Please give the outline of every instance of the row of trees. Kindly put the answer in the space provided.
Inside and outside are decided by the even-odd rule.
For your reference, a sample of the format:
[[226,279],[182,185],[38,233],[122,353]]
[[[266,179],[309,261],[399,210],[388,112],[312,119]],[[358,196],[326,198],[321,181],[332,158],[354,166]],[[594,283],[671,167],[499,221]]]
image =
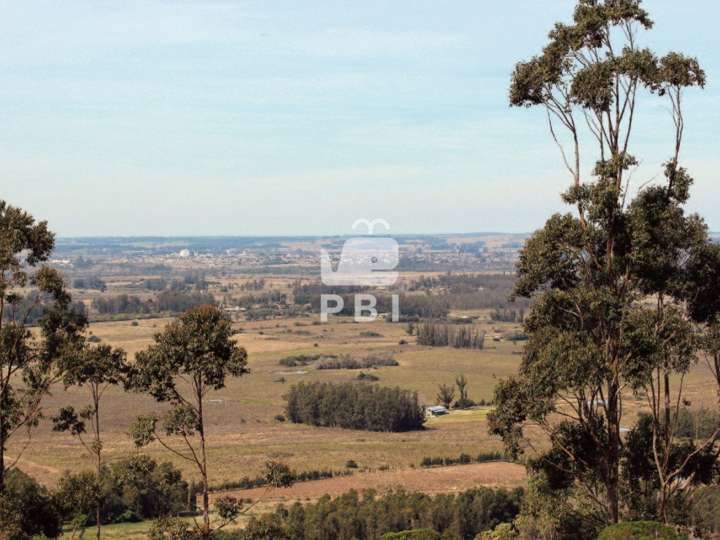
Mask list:
[[419,403],[417,394],[397,387],[391,388],[371,384],[349,383],[302,382],[292,387],[285,397],[287,418],[293,422],[326,427],[339,427],[372,431],[397,432],[421,429],[425,421],[424,409]]
[[105,315],[110,314],[144,314],[168,312],[177,313],[202,305],[216,303],[214,298],[210,293],[174,291],[163,291],[153,299],[144,300],[138,296],[124,294],[108,297],[98,297],[93,299],[92,307],[97,313]]
[[418,344],[428,346],[450,346],[456,348],[480,349],[484,348],[485,333],[481,331],[473,325],[465,324],[454,325],[434,322],[423,322],[415,326],[415,332]]
[[298,503],[288,508],[280,507],[274,513],[251,519],[245,531],[237,537],[243,540],[263,540],[269,538],[276,540],[308,540],[329,539],[348,540],[352,539],[379,540],[386,533],[417,529],[433,530],[435,535],[424,538],[446,538],[473,540],[479,533],[492,529],[502,523],[512,521],[519,512],[522,496],[522,490],[509,491],[486,488],[477,488],[456,495],[446,494],[432,496],[420,493],[410,493],[402,491],[392,491],[381,496],[370,490],[361,495],[353,491],[333,499],[326,495],[316,502],[304,505]]

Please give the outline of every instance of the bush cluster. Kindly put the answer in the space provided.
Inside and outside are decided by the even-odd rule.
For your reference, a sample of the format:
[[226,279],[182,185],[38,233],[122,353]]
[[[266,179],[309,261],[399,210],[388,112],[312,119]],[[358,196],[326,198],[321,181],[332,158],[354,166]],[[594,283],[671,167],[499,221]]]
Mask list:
[[190,500],[188,485],[182,478],[180,471],[169,463],[159,464],[146,455],[137,455],[113,463],[105,467],[99,481],[96,475],[90,471],[66,475],[60,479],[56,496],[62,518],[68,521],[75,520],[79,516],[85,516],[85,525],[94,524],[95,510],[95,494],[99,492],[102,501],[101,516],[102,524],[152,519],[163,515],[179,513],[188,509]]
[[287,417],[294,423],[303,423],[315,426],[336,427],[374,431],[397,432],[421,429],[425,420],[424,409],[419,403],[417,394],[404,389],[384,387],[372,384],[344,383],[303,382],[292,387],[285,397]]
[[317,369],[367,369],[390,366],[398,366],[399,364],[396,360],[390,357],[374,356],[369,356],[362,358],[354,358],[348,355],[332,358],[326,358],[317,364]]
[[425,322],[418,325],[416,331],[418,345],[433,346],[450,346],[456,348],[482,349],[484,346],[485,333],[470,325],[453,325],[441,323]]
[[332,359],[337,357],[334,355],[326,355],[314,354],[312,355],[300,354],[283,358],[278,361],[279,365],[287,367],[293,367],[306,366],[322,358]]

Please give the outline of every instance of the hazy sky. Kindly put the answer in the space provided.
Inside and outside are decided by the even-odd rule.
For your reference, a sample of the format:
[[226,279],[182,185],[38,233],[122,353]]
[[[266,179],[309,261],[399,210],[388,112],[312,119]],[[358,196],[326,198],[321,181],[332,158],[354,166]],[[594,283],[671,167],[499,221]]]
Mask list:
[[[507,84],[514,63],[539,51],[554,20],[568,20],[573,3],[565,0],[369,1],[219,1],[116,2],[94,1],[1,1],[0,26],[0,196],[44,219],[61,235],[346,234],[355,218],[385,218],[396,232],[528,231],[540,226],[549,213],[562,208],[558,194],[569,182],[540,112],[507,107]],[[720,229],[719,139],[720,109],[720,3],[712,1],[647,0],[646,4],[657,24],[640,42],[663,52],[675,48],[700,57],[709,77],[708,89],[686,94],[687,137],[682,160],[696,177],[692,209],[702,212],[713,229]],[[670,119],[665,102],[643,102],[633,152],[644,160],[636,176],[638,184],[655,176],[671,150]]]

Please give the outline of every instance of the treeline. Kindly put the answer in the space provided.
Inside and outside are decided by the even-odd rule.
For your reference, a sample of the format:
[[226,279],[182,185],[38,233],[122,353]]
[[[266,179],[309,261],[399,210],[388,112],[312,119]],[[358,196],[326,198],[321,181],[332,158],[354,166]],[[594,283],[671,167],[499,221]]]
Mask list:
[[510,309],[506,308],[504,309],[496,309],[492,311],[490,316],[492,321],[505,322],[522,322],[525,317],[525,309]]
[[[500,309],[507,308],[510,303],[509,299],[512,294],[516,279],[515,274],[459,274],[447,273],[436,276],[423,276],[411,282],[409,287],[410,291],[420,291],[431,292],[445,301],[451,309],[467,310],[472,309]],[[526,308],[530,303],[527,299],[519,298],[512,303],[519,308]]]
[[140,283],[141,287],[151,291],[162,291],[166,290],[175,291],[191,291],[189,290],[205,291],[209,288],[209,284],[204,273],[197,271],[188,272],[181,277],[170,280],[163,277],[157,278],[149,278],[145,279]]
[[344,355],[334,358],[327,358],[320,361],[317,365],[317,369],[321,370],[342,369],[367,369],[391,366],[398,366],[399,364],[394,358],[385,356],[369,356],[362,358],[355,358],[348,355]]
[[[290,471],[288,474],[289,478],[293,483],[319,480],[340,477],[344,477],[352,475],[352,471],[348,470],[335,471],[327,469],[323,470]],[[269,485],[267,476],[263,475],[254,478],[244,477],[238,481],[228,481],[210,486],[209,491],[214,492],[233,490],[239,490],[252,489],[260,487],[265,487]]]
[[115,296],[94,298],[92,302],[92,307],[98,314],[144,314],[168,312],[180,313],[197,306],[209,304],[215,304],[215,299],[211,294],[199,292],[164,291],[154,299],[144,300],[138,296],[123,294]]
[[504,457],[502,453],[498,452],[484,452],[474,456],[462,452],[457,458],[447,457],[424,457],[420,464],[421,467],[426,468],[477,463],[483,463],[503,460]]
[[279,318],[286,318],[298,316],[306,314],[308,310],[304,306],[288,305],[279,304],[277,305],[271,305],[248,308],[244,313],[245,319],[249,321],[260,320],[265,320]]
[[417,325],[415,330],[418,345],[433,346],[450,346],[456,348],[483,349],[484,345],[485,333],[470,325],[455,325],[429,322],[425,322]]
[[240,285],[240,289],[246,291],[255,291],[262,290],[265,286],[266,282],[264,278],[260,278],[258,279],[253,279],[246,282]]
[[318,426],[388,432],[398,432],[421,429],[425,421],[424,409],[419,403],[417,393],[402,389],[377,386],[372,384],[342,383],[304,382],[292,387],[286,396],[286,415],[291,422]]
[[[32,292],[24,296],[17,296],[12,301],[6,303],[2,312],[2,321],[12,321],[30,325],[34,325],[38,324],[51,305],[50,299],[36,292]],[[81,317],[85,317],[87,313],[87,309],[85,305],[82,301],[71,302],[71,304],[69,308],[71,312]]]
[[251,519],[244,531],[234,537],[243,540],[293,540],[348,539],[379,540],[387,533],[405,531],[413,529],[427,529],[426,535],[413,538],[440,538],[472,540],[482,532],[491,530],[502,523],[512,522],[519,512],[523,492],[519,489],[509,491],[481,487],[458,494],[441,494],[433,496],[417,492],[391,491],[381,496],[371,490],[360,495],[355,490],[335,498],[325,495],[316,502],[304,505],[297,503],[289,508],[280,507],[273,513]]
[[287,294],[277,290],[272,290],[267,292],[256,294],[248,294],[232,299],[227,303],[240,307],[251,308],[257,306],[273,306],[279,304],[287,304]]
[[92,276],[88,277],[81,277],[73,279],[72,283],[72,287],[76,289],[84,289],[97,290],[102,292],[106,291],[107,287],[106,283],[100,278],[96,276]]

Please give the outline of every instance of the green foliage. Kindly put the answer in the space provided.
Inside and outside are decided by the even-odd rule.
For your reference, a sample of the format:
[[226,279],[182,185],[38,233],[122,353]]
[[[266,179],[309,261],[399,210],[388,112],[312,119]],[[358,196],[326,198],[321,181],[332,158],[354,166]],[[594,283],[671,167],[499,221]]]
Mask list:
[[209,390],[219,390],[224,388],[226,376],[240,376],[247,373],[247,354],[245,350],[237,346],[232,339],[233,334],[230,322],[218,308],[207,305],[188,311],[177,320],[169,324],[163,332],[155,335],[153,345],[136,355],[136,368],[132,373],[130,384],[132,388],[147,392],[159,401],[182,402],[178,381],[179,376],[197,380],[198,391],[203,395]]
[[335,355],[322,355],[318,354],[310,355],[301,354],[282,358],[278,362],[279,365],[287,367],[292,367],[305,366],[310,364],[316,361],[321,358],[333,359],[338,357]]
[[0,493],[0,537],[9,540],[29,540],[34,537],[43,535],[50,538],[54,538],[58,536],[61,530],[61,516],[54,498],[34,480],[20,471],[12,470],[6,475],[4,492]]
[[[247,536],[240,536],[244,539],[289,538],[296,540],[309,540],[326,539],[349,540],[357,538],[368,540],[379,540],[383,538],[449,538],[463,540],[473,540],[478,533],[492,529],[504,522],[511,522],[518,513],[522,492],[478,488],[454,495],[444,494],[433,496],[421,493],[411,493],[403,491],[391,491],[381,496],[370,490],[361,495],[354,491],[332,498],[326,495],[316,502],[303,505],[297,503],[288,509],[281,507],[274,513],[252,518],[246,530]],[[432,535],[432,531],[437,531],[438,536],[421,536]],[[394,533],[401,536],[387,536]]]
[[715,485],[701,487],[693,494],[689,520],[690,524],[697,533],[698,537],[711,537],[711,535],[720,533],[720,486]]
[[161,424],[165,436],[180,436],[185,445],[185,452],[180,451],[168,445],[158,431],[160,420],[154,415],[138,417],[129,434],[137,446],[143,446],[156,441],[179,457],[193,463],[202,479],[203,523],[197,528],[203,538],[210,538],[212,533],[208,492],[208,467],[206,447],[206,429],[204,417],[204,402],[208,391],[224,389],[227,376],[238,377],[248,372],[246,351],[235,343],[230,321],[217,307],[206,305],[189,310],[154,337],[154,343],[136,355],[136,362],[128,377],[127,386],[137,391],[147,392],[159,402],[168,402],[172,405],[163,418]]
[[174,517],[164,516],[154,521],[148,535],[149,540],[200,540],[200,536],[196,531],[191,529],[185,521]]
[[561,489],[552,486],[544,474],[535,474],[530,477],[527,490],[524,495],[520,512],[513,524],[519,540],[596,540],[599,529],[604,525],[604,519],[585,504],[583,493],[579,490]]
[[503,455],[498,452],[483,452],[474,457],[464,453],[461,453],[457,458],[447,457],[424,457],[419,465],[425,468],[437,466],[444,466],[461,464],[480,463],[503,460]]
[[[658,520],[663,518],[658,513],[656,502],[657,492],[660,486],[654,459],[653,444],[653,420],[650,415],[644,414],[639,417],[637,424],[627,435],[621,468],[622,476],[626,483],[629,517],[633,519]],[[686,478],[689,485],[708,484],[712,483],[716,474],[717,464],[717,452],[713,447],[699,448],[692,439],[678,439],[672,446],[668,457],[670,470],[680,470],[681,478]],[[679,521],[684,521],[688,502],[682,491],[668,500],[668,513]]]
[[424,408],[419,404],[417,394],[398,388],[388,388],[370,384],[313,382],[294,385],[285,397],[287,417],[294,423],[303,423],[318,426],[393,432],[421,429],[425,421]]
[[458,389],[459,397],[455,403],[453,408],[460,409],[464,409],[475,406],[475,402],[468,397],[467,386],[468,382],[466,377],[462,373],[456,377],[455,383]]
[[251,489],[261,487],[286,487],[296,482],[303,482],[331,478],[348,476],[353,473],[351,471],[315,470],[293,471],[288,470],[284,464],[277,464],[280,469],[271,475],[268,473],[275,462],[268,462],[262,475],[252,478],[246,476],[238,481],[227,481],[209,486],[210,491],[220,491],[240,489]]
[[469,325],[462,324],[458,325],[441,324],[429,322],[424,322],[416,326],[417,344],[428,346],[450,346],[456,348],[482,349],[484,346],[485,333]]
[[646,521],[639,521],[635,522],[629,522],[612,525],[604,529],[599,535],[598,540],[680,540],[687,539],[687,535],[682,535],[678,533],[672,528],[656,522]]
[[101,292],[106,292],[107,286],[105,282],[97,276],[91,276],[89,277],[75,278],[72,282],[72,287],[78,289],[86,289],[97,290]]
[[436,397],[437,401],[447,408],[450,408],[455,397],[455,392],[453,387],[445,384],[441,384],[438,388],[438,392]]
[[101,522],[112,523],[152,519],[171,514],[175,514],[187,510],[188,484],[182,478],[180,471],[169,463],[158,463],[146,455],[136,455],[113,463],[103,468],[99,480],[95,473],[87,472],[72,474],[67,473],[61,478],[55,495],[64,519],[70,520],[79,515],[86,516],[83,525],[94,524],[96,502],[101,501]]
[[354,358],[348,355],[342,355],[335,358],[326,358],[320,361],[317,365],[317,369],[368,369],[393,366],[398,366],[399,364],[394,358],[386,356],[375,356],[371,355],[363,358]]
[[[567,489],[578,483],[599,494],[595,504],[609,522],[619,521],[621,509],[622,409],[621,396],[623,387],[654,397],[651,429],[659,459],[654,461],[656,513],[668,520],[675,480],[688,479],[688,462],[675,459],[672,404],[681,404],[683,376],[697,361],[698,341],[694,325],[710,322],[720,311],[717,279],[720,275],[720,248],[709,240],[705,223],[697,215],[687,215],[685,209],[693,179],[679,162],[684,128],[681,99],[685,88],[704,86],[706,76],[695,59],[671,52],[659,59],[651,50],[637,48],[637,31],[653,27],[639,0],[578,0],[571,24],[557,23],[539,55],[516,65],[510,88],[510,105],[524,107],[539,105],[546,109],[552,139],[559,145],[572,182],[562,199],[573,207],[573,214],[555,214],[527,241],[520,255],[515,296],[535,300],[524,324],[528,339],[519,376],[498,383],[495,394],[496,409],[488,417],[490,432],[502,437],[510,453],[520,453],[524,448],[523,426],[530,422],[541,427],[550,439],[553,448],[533,464],[558,488]],[[662,165],[664,178],[631,194],[631,172],[640,160],[629,153],[639,91],[669,100],[675,127],[671,157]],[[584,159],[592,155],[596,165],[590,172],[581,170],[581,147]],[[567,152],[557,130],[563,127],[571,144]],[[548,420],[562,409],[563,423]]]
[[211,294],[196,291],[192,292],[176,291],[163,291],[154,299],[143,300],[140,296],[123,294],[114,296],[104,296],[94,298],[91,305],[96,312],[102,315],[125,314],[178,313],[204,305],[210,305],[215,304],[215,299]]
[[[77,340],[87,324],[84,314],[75,310],[62,278],[55,270],[41,264],[47,260],[54,246],[54,234],[48,230],[46,221],[37,223],[31,215],[0,200],[0,494],[3,490],[4,478],[10,466],[5,460],[5,452],[10,438],[30,433],[37,425],[42,412],[41,402],[56,377],[55,363],[68,345]],[[31,332],[28,327],[30,319],[39,326],[39,333]]]

